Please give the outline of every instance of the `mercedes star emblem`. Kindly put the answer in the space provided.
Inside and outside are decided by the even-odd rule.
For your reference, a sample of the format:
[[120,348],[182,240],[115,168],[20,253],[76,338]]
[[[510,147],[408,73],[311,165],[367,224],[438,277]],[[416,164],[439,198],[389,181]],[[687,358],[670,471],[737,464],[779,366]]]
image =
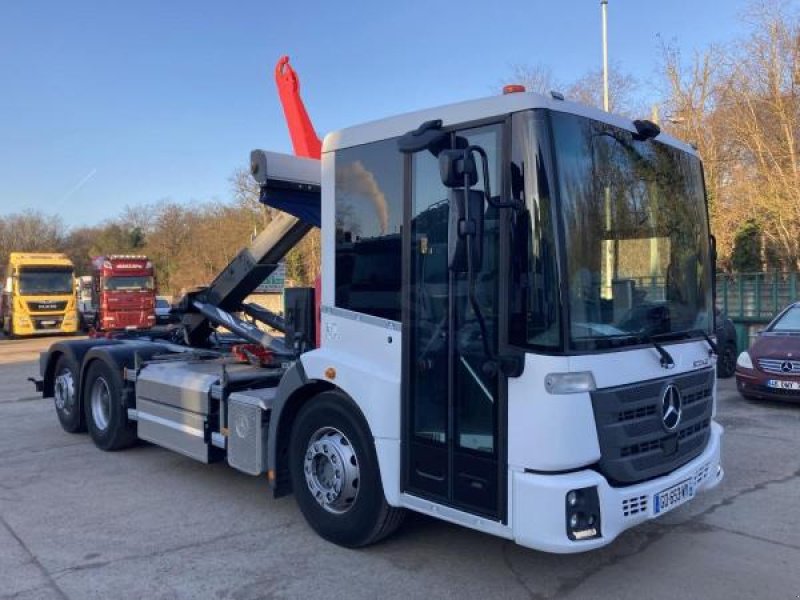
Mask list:
[[664,391],[662,398],[662,419],[664,426],[667,431],[674,431],[680,423],[682,412],[682,398],[679,389],[673,384],[669,384]]

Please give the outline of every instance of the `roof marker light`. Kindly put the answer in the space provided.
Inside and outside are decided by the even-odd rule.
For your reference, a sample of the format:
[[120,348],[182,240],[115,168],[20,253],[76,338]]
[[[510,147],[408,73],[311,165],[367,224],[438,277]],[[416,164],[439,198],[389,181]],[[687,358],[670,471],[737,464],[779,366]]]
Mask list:
[[526,92],[525,86],[520,84],[510,84],[503,86],[502,91],[504,95],[515,93],[522,93]]

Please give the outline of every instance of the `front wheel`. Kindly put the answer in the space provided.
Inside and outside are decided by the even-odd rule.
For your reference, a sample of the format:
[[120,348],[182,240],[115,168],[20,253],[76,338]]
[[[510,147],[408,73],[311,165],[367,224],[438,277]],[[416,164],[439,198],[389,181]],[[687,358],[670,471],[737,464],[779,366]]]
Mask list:
[[734,376],[737,357],[735,346],[731,343],[727,343],[723,348],[718,359],[717,368],[717,372],[718,378],[728,378]]
[[339,392],[323,392],[302,408],[294,424],[290,445],[290,472],[293,490],[300,508],[309,525],[324,539],[343,546],[354,548],[372,544],[389,535],[398,527],[404,514],[404,510],[388,506],[384,494],[373,439],[366,424],[351,401]]
[[98,448],[107,451],[119,450],[133,445],[137,439],[135,423],[129,421],[122,401],[123,385],[121,374],[101,360],[96,360],[89,366],[82,390],[84,413],[90,436]]

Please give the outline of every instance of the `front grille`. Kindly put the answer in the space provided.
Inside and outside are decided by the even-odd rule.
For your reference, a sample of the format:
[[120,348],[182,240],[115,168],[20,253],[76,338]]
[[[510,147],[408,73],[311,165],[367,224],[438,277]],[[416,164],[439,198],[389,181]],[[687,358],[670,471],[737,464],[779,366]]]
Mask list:
[[[699,371],[630,385],[598,390],[591,394],[601,452],[598,468],[612,485],[627,485],[656,477],[672,471],[699,455],[706,446],[710,433],[714,378],[713,369]],[[669,383],[675,385],[682,395],[682,417],[675,431],[667,431],[662,420],[662,397]]]
[[[762,358],[758,360],[758,366],[764,371],[769,373],[789,375],[790,374],[800,375],[800,361],[784,359],[768,359]],[[787,370],[783,370],[785,366]]]
[[67,302],[65,301],[28,301],[27,303],[29,311],[34,312],[49,312],[62,311],[66,308]]

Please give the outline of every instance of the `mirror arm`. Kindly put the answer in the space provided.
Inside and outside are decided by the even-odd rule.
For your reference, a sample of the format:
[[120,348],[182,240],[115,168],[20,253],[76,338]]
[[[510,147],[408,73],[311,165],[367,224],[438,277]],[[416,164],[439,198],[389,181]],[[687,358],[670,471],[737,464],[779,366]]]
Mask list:
[[[472,245],[474,241],[474,232],[469,232],[465,237],[467,270],[468,288],[468,298],[480,330],[484,351],[490,362],[495,360],[494,354],[491,349],[488,338],[488,329],[476,293],[476,285],[472,251]],[[476,146],[470,146],[464,150],[465,163],[469,152],[476,151],[481,155],[483,164],[484,178],[484,197],[489,197],[488,161],[484,150]],[[471,223],[470,204],[468,194],[470,189],[469,174],[465,172],[464,176],[465,202],[465,219],[467,223]]]
[[475,152],[481,156],[482,169],[485,189],[484,193],[486,201],[494,208],[503,209],[509,208],[516,210],[520,210],[524,207],[522,201],[517,199],[507,200],[501,200],[499,196],[492,196],[490,186],[488,162],[488,157],[486,152],[481,146],[470,146],[464,150],[465,154]]

